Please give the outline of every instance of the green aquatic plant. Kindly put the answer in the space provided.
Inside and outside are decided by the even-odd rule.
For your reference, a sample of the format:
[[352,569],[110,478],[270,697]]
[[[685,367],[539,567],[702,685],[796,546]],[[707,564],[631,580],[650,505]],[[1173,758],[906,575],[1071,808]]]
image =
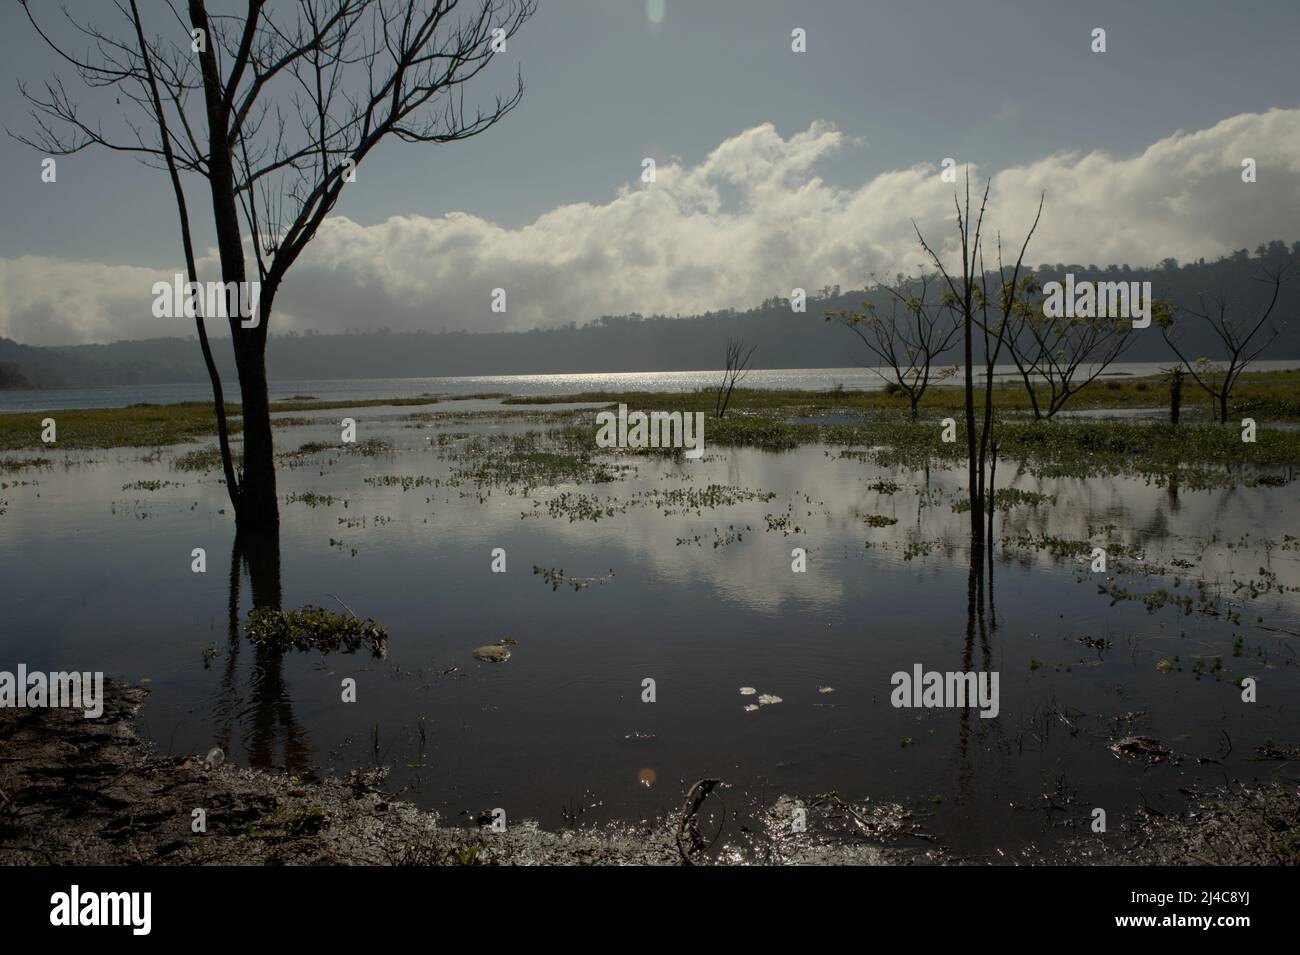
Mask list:
[[286,611],[259,607],[250,612],[245,624],[246,635],[258,646],[282,652],[290,650],[315,650],[325,653],[338,650],[352,654],[365,645],[377,659],[385,657],[387,650],[387,630],[369,618],[362,620],[350,612],[346,615],[308,604],[296,610]]

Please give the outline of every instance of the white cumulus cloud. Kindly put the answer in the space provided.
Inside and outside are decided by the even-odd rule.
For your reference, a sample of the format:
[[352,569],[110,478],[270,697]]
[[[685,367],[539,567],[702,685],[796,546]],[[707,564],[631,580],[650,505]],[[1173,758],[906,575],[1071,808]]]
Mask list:
[[[328,332],[354,328],[503,330],[551,326],[625,312],[685,314],[726,307],[745,308],[793,288],[862,287],[872,276],[916,271],[923,261],[912,220],[945,255],[953,255],[953,184],[943,182],[934,163],[885,172],[855,187],[834,186],[817,175],[818,161],[846,144],[846,134],[821,121],[785,138],[769,123],[747,130],[723,142],[699,163],[660,162],[654,183],[631,182],[606,201],[563,205],[516,229],[456,211],[440,218],[401,216],[368,226],[338,215],[327,220],[278,295],[272,329]],[[1227,118],[1209,129],[1168,135],[1129,159],[1098,152],[1057,154],[998,171],[971,169],[973,182],[992,174],[988,236],[1000,230],[1014,257],[1041,194],[1046,193],[1044,217],[1028,253],[1029,262],[1153,264],[1161,258],[1211,257],[1272,238],[1300,239],[1300,110],[1276,110]],[[35,345],[189,333],[149,315],[149,286],[177,268],[126,267],[34,257],[0,260],[0,334]],[[1247,156],[1257,161],[1258,182],[1242,183],[1240,165]],[[506,312],[491,310],[495,288],[506,290]],[[217,278],[210,253],[202,278]]]

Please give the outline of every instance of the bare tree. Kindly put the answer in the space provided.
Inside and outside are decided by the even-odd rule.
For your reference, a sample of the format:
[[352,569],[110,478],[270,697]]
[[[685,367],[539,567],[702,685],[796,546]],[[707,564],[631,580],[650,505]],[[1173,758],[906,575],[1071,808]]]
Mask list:
[[889,315],[881,316],[874,303],[865,302],[861,312],[826,310],[826,321],[836,320],[856,334],[871,354],[884,363],[888,375],[872,364],[872,370],[884,380],[896,385],[909,398],[911,419],[917,421],[919,404],[929,386],[956,373],[956,368],[935,368],[938,359],[955,345],[961,326],[953,311],[930,299],[929,291],[930,277],[924,276],[914,281],[900,275],[894,286],[879,286],[890,293]]
[[[951,276],[940,257],[928,243],[914,222],[914,229],[923,248],[934,262],[948,288],[947,305],[957,311],[963,332],[965,395],[965,414],[968,460],[968,486],[973,560],[980,559],[985,538],[983,518],[985,506],[985,466],[988,459],[993,421],[993,369],[1005,341],[1009,318],[1017,308],[1017,296],[1022,290],[1021,274],[1025,252],[1040,220],[1044,201],[1041,197],[1036,215],[1009,276],[1002,262],[1001,239],[997,240],[999,291],[995,299],[988,295],[988,271],[984,268],[982,227],[991,183],[987,183],[977,212],[972,219],[968,173],[964,202],[955,195],[956,221],[962,256],[960,277]],[[978,435],[976,429],[974,370],[973,360],[976,328],[982,332],[986,373],[983,415]],[[993,316],[989,311],[991,302],[996,302]]]
[[[1279,336],[1280,330],[1269,321],[1278,301],[1282,284],[1290,267],[1288,263],[1277,266],[1261,266],[1262,275],[1257,279],[1271,286],[1267,305],[1260,309],[1257,317],[1238,315],[1224,293],[1202,294],[1198,298],[1200,309],[1167,309],[1155,318],[1167,343],[1195,380],[1217,403],[1220,423],[1227,423],[1230,394],[1245,370]],[[1213,361],[1205,357],[1190,360],[1178,343],[1185,326],[1177,322],[1176,313],[1180,310],[1205,322],[1220,341],[1226,354],[1226,363]],[[1268,328],[1260,338],[1255,338],[1268,324]]]
[[[57,42],[25,1],[19,0],[38,35],[91,88],[113,88],[124,108],[121,130],[108,133],[99,119],[85,118],[57,76],[38,92],[19,86],[32,108],[35,131],[18,139],[49,155],[67,155],[95,146],[126,153],[169,174],[178,212],[189,280],[198,282],[190,218],[181,181],[183,175],[207,180],[217,245],[226,307],[229,321],[242,401],[244,467],[237,474],[231,457],[222,390],[201,315],[195,319],[212,387],[226,481],[240,531],[267,532],[279,526],[265,359],[269,320],[281,282],[316,233],[365,158],[386,137],[408,142],[445,143],[470,138],[492,127],[519,103],[524,88],[518,76],[512,91],[485,108],[466,109],[464,92],[535,10],[535,0],[476,0],[476,8],[461,12],[458,0],[298,0],[288,3],[248,0],[244,11],[210,13],[205,0],[161,0],[160,22],[146,27],[135,0],[109,0],[128,33],[121,38],[63,12],[73,29],[89,42],[88,52],[77,54]],[[260,290],[255,325],[241,323],[237,290],[245,288],[251,260]]]
[[[1022,379],[1036,420],[1051,419],[1076,394],[1095,380],[1135,342],[1131,320],[1119,317],[1053,317],[1045,314],[1039,286],[1027,276],[1026,297],[1013,312],[1013,328],[1007,339],[1009,353]],[[1037,391],[1040,384],[1047,387],[1046,406],[1041,402]]]
[[724,375],[718,390],[715,402],[715,413],[718,418],[724,418],[735,385],[747,377],[749,370],[749,362],[757,346],[751,346],[746,352],[743,339],[728,339],[726,350]]

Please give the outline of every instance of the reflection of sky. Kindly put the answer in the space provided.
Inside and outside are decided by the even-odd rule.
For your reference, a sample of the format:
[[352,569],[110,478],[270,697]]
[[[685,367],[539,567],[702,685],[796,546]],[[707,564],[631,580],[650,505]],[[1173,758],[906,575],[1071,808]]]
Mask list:
[[[374,457],[325,453],[279,469],[280,495],[313,491],[342,499],[330,506],[281,505],[284,605],[348,606],[390,628],[390,659],[296,654],[271,671],[244,648],[229,682],[226,608],[232,520],[218,475],[172,471],[176,448],[145,464],[146,449],[44,454],[57,464],[2,477],[39,483],[2,490],[0,574],[6,582],[6,624],[0,635],[0,666],[101,669],[128,681],[151,680],[143,726],[165,752],[204,751],[232,720],[231,759],[243,765],[273,736],[272,763],[290,759],[290,740],[306,740],[314,765],[326,772],[372,764],[371,727],[380,734],[380,757],[413,798],[450,814],[494,799],[548,822],[563,801],[597,791],[606,815],[621,818],[670,809],[679,799],[664,782],[719,772],[748,792],[841,792],[901,799],[955,792],[941,824],[958,833],[976,818],[1033,836],[1033,820],[1000,816],[1062,767],[1091,782],[1090,798],[1128,801],[1133,781],[1100,742],[1116,712],[1150,711],[1141,730],[1177,740],[1184,751],[1214,753],[1225,728],[1247,758],[1261,739],[1294,740],[1294,727],[1277,704],[1300,690],[1289,640],[1256,628],[1253,622],[1296,629],[1297,593],[1268,593],[1246,604],[1240,625],[1100,597],[1083,559],[1009,549],[995,565],[997,628],[989,640],[989,665],[1002,671],[1002,716],[977,723],[964,751],[955,713],[888,708],[889,674],[913,666],[961,669],[966,628],[965,513],[954,512],[963,472],[886,470],[817,446],[784,453],[710,448],[702,462],[613,456],[637,469],[624,481],[511,495],[498,486],[372,487],[365,477],[411,474],[443,479],[458,464],[428,440],[439,432],[519,433],[544,424],[467,418],[402,422],[404,411],[332,411],[328,423],[276,430],[280,449],[339,438],[336,416],[358,419],[358,440],[388,439],[398,452]],[[1038,480],[1001,461],[998,480],[1057,500],[998,515],[998,535],[1117,541],[1143,549],[1146,561],[1192,560],[1212,582],[1254,576],[1265,565],[1288,587],[1300,586],[1297,551],[1262,548],[1294,525],[1291,487],[1170,492],[1142,479]],[[595,522],[549,516],[544,503],[564,490],[634,502],[688,483],[776,492],[776,498],[669,516],[645,502]],[[1263,672],[1266,693],[1255,708],[1234,704],[1235,687],[1189,673],[1194,656],[1221,657],[1230,673]],[[1075,707],[1094,736],[1046,732],[1043,713],[1050,704]],[[470,660],[471,648],[508,636],[518,640],[511,662],[496,668]],[[534,565],[579,577],[615,576],[578,592],[545,584]],[[1118,583],[1138,592],[1187,585],[1196,571],[1177,571],[1184,580],[1123,574]],[[744,713],[739,686],[782,696],[783,703]],[[354,710],[338,704],[338,679],[355,676],[363,692]],[[766,524],[788,510],[802,532],[786,536]],[[640,681],[650,675],[659,685],[655,707],[639,703]],[[1076,642],[1085,636],[1114,642],[1102,659]],[[159,491],[122,490],[139,479],[182,483]],[[492,548],[506,548],[509,573],[490,574]],[[207,549],[207,574],[189,572],[193,547]],[[808,550],[808,572],[791,572],[791,548]],[[1180,659],[1182,673],[1158,674],[1160,658]],[[418,753],[416,725],[431,732],[428,752]],[[882,478],[901,485],[893,495],[868,488]],[[1235,634],[1246,637],[1247,656],[1231,656]],[[636,774],[649,766],[660,782],[646,788]],[[869,527],[863,516],[896,517],[891,526]],[[744,539],[713,546],[734,525]],[[201,667],[208,645],[218,651],[212,670]],[[652,742],[627,743],[633,731],[655,736]]]

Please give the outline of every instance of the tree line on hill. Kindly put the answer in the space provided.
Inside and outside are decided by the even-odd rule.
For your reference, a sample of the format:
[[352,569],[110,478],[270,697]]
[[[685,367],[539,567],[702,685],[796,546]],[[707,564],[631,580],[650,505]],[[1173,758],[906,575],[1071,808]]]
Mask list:
[[[828,312],[861,313],[867,305],[879,311],[892,307],[896,281],[852,291],[831,287],[808,289],[804,312],[792,310],[790,289],[747,310],[725,309],[692,316],[604,315],[590,322],[522,332],[493,333],[372,330],[329,335],[289,333],[270,336],[267,358],[269,375],[278,380],[694,370],[721,369],[729,341],[740,339],[755,350],[753,368],[820,368],[880,364],[860,341],[827,328],[823,319]],[[205,382],[209,377],[192,335],[94,345],[35,347],[0,338],[0,388],[46,388],[165,383]],[[1300,242],[1272,241],[1215,259],[1184,263],[1165,258],[1156,268],[1072,263],[1042,263],[1031,271],[1039,287],[1072,274],[1078,282],[1151,282],[1154,296],[1194,310],[1203,296],[1221,296],[1238,309],[1257,308],[1270,292],[1262,271],[1300,264]],[[1295,282],[1284,282],[1273,320],[1278,332],[1261,359],[1300,359],[1300,323],[1288,321],[1300,299]],[[1190,355],[1218,360],[1228,357],[1209,322],[1187,321],[1179,346]],[[1133,336],[1121,360],[1177,363],[1155,324]],[[234,357],[228,339],[213,339],[214,357],[222,374],[234,374]],[[430,325],[441,325],[444,318],[431,311]],[[977,342],[973,358],[983,358]]]

